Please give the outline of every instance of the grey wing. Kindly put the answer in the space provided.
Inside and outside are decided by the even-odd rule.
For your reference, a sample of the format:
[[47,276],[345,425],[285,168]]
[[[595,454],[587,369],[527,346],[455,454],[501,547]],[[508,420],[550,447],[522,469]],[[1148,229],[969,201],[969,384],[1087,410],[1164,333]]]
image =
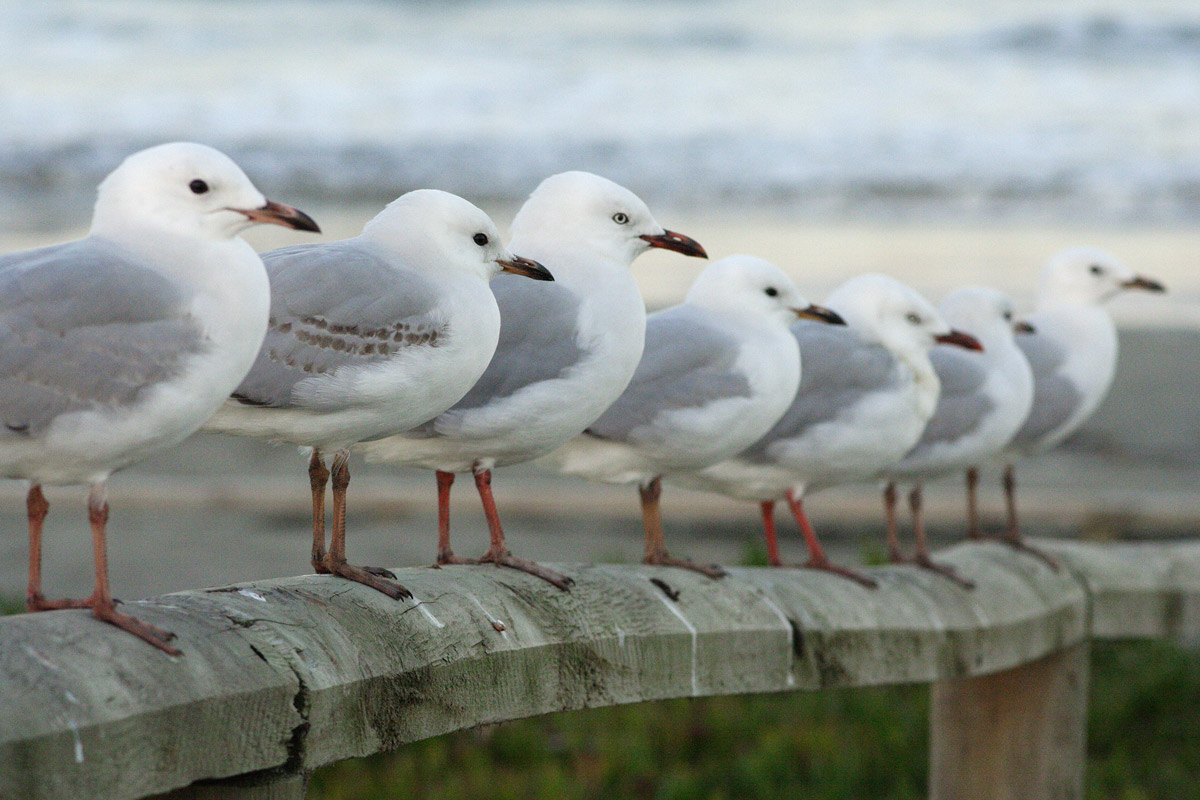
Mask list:
[[933,414],[926,426],[921,438],[909,453],[911,455],[923,452],[937,444],[957,441],[978,428],[996,405],[983,391],[989,373],[981,355],[955,346],[939,345],[930,350],[930,358],[941,385],[938,401]]
[[447,320],[438,310],[436,286],[403,265],[391,264],[375,250],[353,239],[340,242],[294,246],[264,253],[263,257],[271,282],[271,312],[267,335],[250,372],[234,392],[234,398],[246,404],[274,407],[320,407],[324,401],[298,384],[350,367],[364,366],[390,358],[407,347],[436,347],[447,331]]
[[135,403],[147,388],[181,374],[189,357],[204,351],[209,345],[198,323],[188,315],[190,292],[137,260],[117,245],[94,237],[74,242],[0,257],[0,422],[8,432],[37,436],[62,412],[114,408]]
[[497,348],[485,372],[472,388],[451,410],[478,408],[507,397],[532,384],[555,379],[567,372],[586,356],[578,340],[579,299],[573,292],[557,283],[539,282],[512,275],[499,275],[491,283],[501,315],[501,326]]
[[774,441],[798,436],[809,427],[837,419],[844,410],[851,407],[867,395],[896,385],[900,379],[895,358],[882,346],[863,342],[851,328],[803,320],[794,324],[791,329],[800,344],[802,371],[800,385],[794,400],[782,417],[761,439],[745,451],[743,456],[752,459],[764,457],[767,449]]
[[651,424],[656,415],[664,411],[703,406],[724,398],[750,396],[751,390],[745,375],[734,368],[740,347],[734,338],[704,322],[693,308],[680,306],[651,316],[647,322],[645,347],[641,361],[629,385],[618,399],[585,433],[601,438],[626,441],[634,430]]
[[1015,337],[1017,343],[1029,362],[1033,376],[1034,394],[1031,410],[1024,424],[1013,440],[1013,444],[1032,444],[1061,426],[1079,406],[1083,398],[1078,388],[1059,372],[1067,357],[1067,351],[1063,346],[1039,332],[1035,332]]

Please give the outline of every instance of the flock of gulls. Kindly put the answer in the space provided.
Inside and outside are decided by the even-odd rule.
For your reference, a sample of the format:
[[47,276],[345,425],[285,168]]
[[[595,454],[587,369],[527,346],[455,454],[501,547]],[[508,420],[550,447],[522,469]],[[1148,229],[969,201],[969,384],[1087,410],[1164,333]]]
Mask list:
[[[581,171],[551,175],[534,190],[512,222],[509,245],[483,211],[449,192],[418,189],[393,201],[350,240],[294,245],[258,255],[238,234],[259,223],[317,232],[317,223],[297,209],[267,200],[232,160],[205,145],[172,142],[131,155],[100,184],[90,233],[82,240],[0,256],[0,476],[29,481],[29,611],[80,607],[173,655],[172,634],[117,610],[108,582],[105,550],[108,476],[203,429],[291,444],[310,452],[314,568],[403,600],[410,595],[388,570],[348,563],[345,522],[350,456],[435,470],[438,496],[437,564],[488,563],[529,572],[567,591],[572,578],[510,552],[491,492],[493,470],[529,460],[595,481],[636,484],[644,514],[646,562],[722,576],[722,569],[669,555],[658,505],[664,481],[759,503],[771,565],[782,566],[774,529],[774,505],[785,500],[806,539],[808,566],[874,587],[871,577],[829,560],[803,510],[806,493],[846,482],[879,481],[884,487],[890,558],[904,561],[896,530],[897,486],[910,487],[917,563],[969,588],[969,582],[931,558],[920,515],[922,481],[954,471],[967,471],[969,536],[982,536],[974,495],[980,467],[1003,465],[1010,521],[1000,540],[1054,563],[1022,542],[1015,513],[1013,462],[1059,444],[1097,408],[1112,382],[1117,354],[1116,329],[1103,303],[1125,289],[1163,290],[1105,253],[1080,247],[1052,257],[1042,271],[1034,313],[1018,320],[1007,296],[986,287],[960,288],[935,307],[909,287],[880,273],[854,277],[816,306],[773,263],[736,254],[707,265],[680,305],[647,315],[629,266],[651,247],[706,259],[698,241],[663,228],[637,196],[607,179]],[[86,484],[96,586],[86,599],[47,600],[41,588],[41,532],[48,509],[42,484]],[[458,473],[471,473],[488,519],[491,546],[481,558],[458,557],[450,546],[449,494]],[[333,511],[327,543],[325,497],[331,483]]]

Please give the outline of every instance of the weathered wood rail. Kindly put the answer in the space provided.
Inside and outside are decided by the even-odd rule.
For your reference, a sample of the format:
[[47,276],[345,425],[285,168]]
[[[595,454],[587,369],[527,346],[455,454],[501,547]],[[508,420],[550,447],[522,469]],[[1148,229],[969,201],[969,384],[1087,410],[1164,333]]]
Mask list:
[[301,798],[307,772],[322,765],[474,725],[564,710],[665,698],[915,682],[934,683],[930,795],[937,798],[1077,797],[1081,795],[1089,639],[1171,637],[1191,644],[1200,641],[1200,543],[1145,545],[1047,544],[1068,567],[1058,572],[999,545],[960,545],[938,555],[978,583],[970,593],[937,576],[909,568],[878,568],[881,588],[871,592],[841,578],[806,571],[745,568],[718,582],[679,570],[617,565],[560,566],[577,581],[569,594],[520,573],[488,567],[400,570],[399,577],[421,601],[397,603],[360,586],[315,575],[175,594],[133,604],[139,618],[176,631],[185,656],[173,659],[74,610],[0,619],[0,798],[144,798]]

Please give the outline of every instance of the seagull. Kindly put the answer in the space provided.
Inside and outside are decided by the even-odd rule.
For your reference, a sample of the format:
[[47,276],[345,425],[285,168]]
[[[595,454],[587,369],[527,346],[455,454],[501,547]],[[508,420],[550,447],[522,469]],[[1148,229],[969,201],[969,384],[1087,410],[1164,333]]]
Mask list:
[[[546,178],[532,193],[513,221],[511,246],[548,266],[557,282],[542,288],[502,276],[492,283],[503,321],[496,353],[481,379],[454,407],[408,433],[358,445],[368,461],[385,461],[436,470],[439,514],[438,565],[487,562],[529,572],[566,591],[571,579],[526,559],[517,558],[508,550],[490,487],[493,468],[538,459],[578,435],[618,398],[633,375],[643,351],[646,315],[643,302],[629,269],[635,258],[651,248],[664,248],[690,256],[707,257],[696,241],[663,228],[636,194],[592,173],[570,171]],[[449,542],[449,493],[456,473],[472,472],[488,523],[491,545],[481,560],[455,556]]]
[[1024,544],[1018,525],[1015,497],[1016,486],[1014,461],[1018,458],[1045,452],[1061,443],[1090,417],[1105,398],[1113,380],[1118,352],[1117,332],[1113,320],[1103,304],[1124,290],[1166,291],[1160,282],[1137,275],[1108,252],[1078,246],[1058,253],[1042,267],[1033,314],[1026,319],[1037,331],[1017,340],[1032,368],[1034,391],[1031,411],[1007,450],[1003,483],[1007,502],[1008,528],[1003,540],[1011,546],[1030,553],[1057,567],[1056,560]]
[[613,405],[580,436],[542,460],[566,473],[610,483],[638,483],[646,538],[644,563],[689,568],[715,578],[725,575],[723,569],[669,556],[664,543],[659,505],[662,477],[676,470],[699,470],[735,455],[757,440],[780,418],[797,392],[801,371],[800,349],[788,326],[799,317],[844,325],[838,314],[804,300],[790,279],[775,264],[747,255],[733,255],[710,264],[697,278],[682,304],[652,314],[647,318],[645,351],[630,384]]
[[[0,476],[30,481],[27,499],[30,552],[27,610],[89,608],[95,616],[174,656],[181,651],[168,644],[174,635],[117,610],[109,586],[106,555],[107,483],[109,475],[191,435],[221,404],[250,368],[267,327],[270,286],[260,258],[238,234],[260,222],[317,233],[319,227],[298,209],[267,201],[234,162],[216,150],[194,143],[170,143],[132,154],[100,184],[89,234],[81,240],[0,256]],[[88,513],[95,554],[95,587],[87,599],[46,600],[41,588],[41,535],[49,508],[41,486],[89,484]]]
[[[889,559],[895,564],[905,561],[899,549],[895,511],[897,482],[911,482],[909,497],[916,543],[915,564],[942,574],[969,589],[974,585],[949,568],[932,562],[921,512],[923,481],[955,471],[974,468],[994,458],[1007,446],[1028,415],[1033,399],[1033,379],[1029,364],[1015,341],[1015,335],[1028,335],[1035,330],[1028,322],[1014,322],[1013,302],[1000,291],[984,287],[964,287],[949,294],[938,307],[944,319],[951,325],[976,337],[984,347],[982,353],[948,345],[937,345],[928,354],[941,386],[938,402],[918,442],[899,463],[887,470],[884,498],[887,521]],[[969,506],[970,532],[977,529],[974,506]]]
[[761,438],[736,456],[702,470],[674,475],[669,480],[688,487],[705,489],[760,503],[770,564],[781,566],[774,526],[774,503],[785,498],[804,535],[810,555],[805,567],[829,571],[873,588],[877,582],[859,572],[833,564],[823,550],[802,506],[805,493],[843,483],[874,479],[899,460],[917,442],[936,404],[939,386],[927,352],[938,342],[979,350],[981,344],[968,334],[951,329],[932,305],[912,289],[886,275],[868,274],[854,277],[830,293],[825,304],[846,320],[846,327],[823,325],[803,319],[790,328],[799,345],[804,370],[799,388],[780,420]]
[[[365,226],[360,236],[340,241],[285,247],[262,255],[272,285],[270,326],[254,365],[223,408],[208,423],[205,429],[310,447],[309,472],[313,511],[312,565],[316,571],[362,583],[398,600],[411,595],[387,569],[349,565],[345,553],[345,520],[349,449],[356,442],[398,434],[428,421],[462,398],[488,366],[498,340],[501,316],[488,282],[501,271],[545,281],[553,278],[539,263],[513,255],[503,244],[495,225],[483,211],[457,195],[435,190],[417,190],[397,198]],[[329,551],[325,552],[325,488],[332,476],[333,520]],[[325,452],[334,452],[330,468],[324,465]]]

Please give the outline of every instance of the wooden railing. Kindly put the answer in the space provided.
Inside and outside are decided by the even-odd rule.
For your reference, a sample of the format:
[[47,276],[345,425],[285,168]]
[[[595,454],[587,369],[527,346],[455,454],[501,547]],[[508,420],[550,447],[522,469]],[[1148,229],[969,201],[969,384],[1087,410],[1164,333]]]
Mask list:
[[358,585],[325,577],[307,576],[163,596],[131,604],[138,617],[176,632],[184,657],[171,658],[75,610],[0,618],[0,798],[191,798],[290,799],[303,797],[306,774],[317,767],[470,726],[565,710],[668,698],[917,682],[933,683],[930,796],[937,798],[1075,798],[1082,795],[1089,639],[1168,637],[1192,644],[1200,640],[1200,544],[1098,545],[1044,542],[1067,566],[1060,572],[997,544],[959,545],[938,555],[978,584],[972,592],[916,568],[876,568],[881,587],[872,591],[837,577],[800,570],[740,568],[718,582],[681,570],[619,565],[557,565],[577,581],[569,594],[523,574],[491,567],[398,570],[398,576],[420,602],[396,602]]

